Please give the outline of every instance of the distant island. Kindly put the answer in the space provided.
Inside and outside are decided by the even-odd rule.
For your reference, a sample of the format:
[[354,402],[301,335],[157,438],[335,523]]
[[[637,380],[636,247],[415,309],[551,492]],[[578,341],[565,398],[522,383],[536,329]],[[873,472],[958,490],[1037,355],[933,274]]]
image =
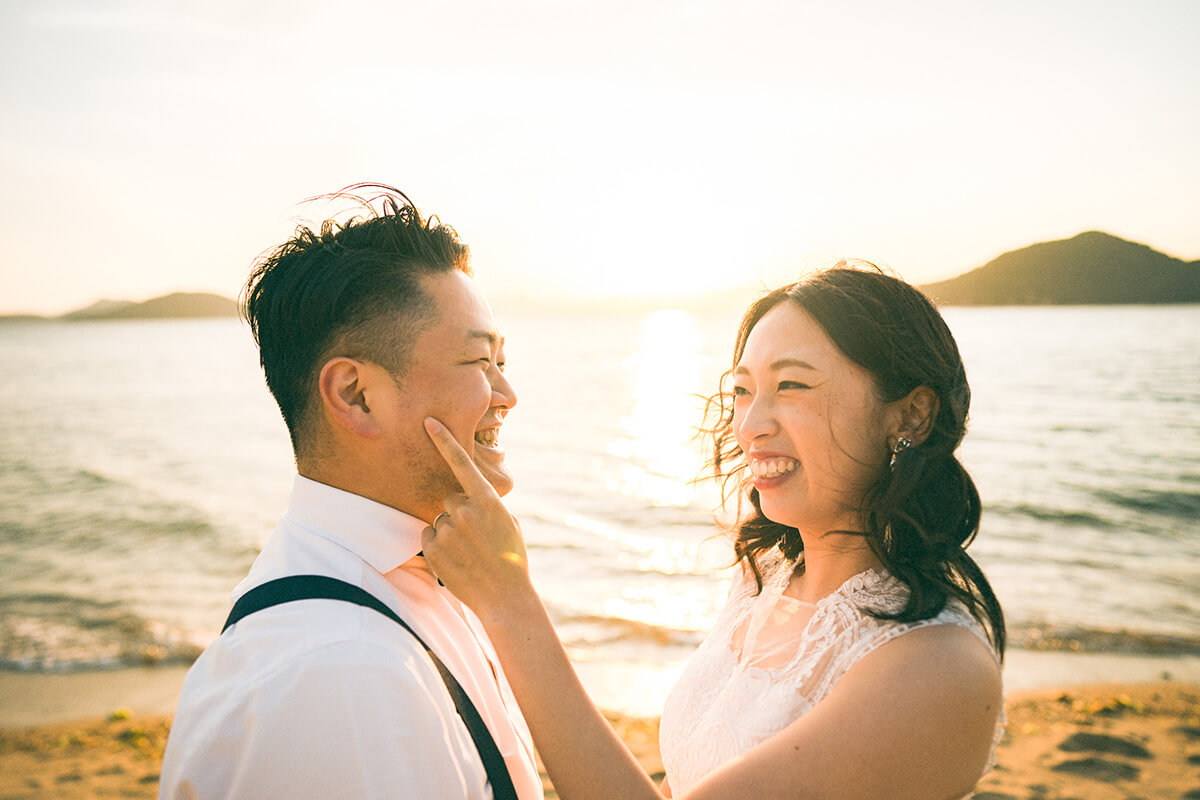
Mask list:
[[1003,254],[985,265],[955,278],[921,286],[922,290],[942,305],[1091,305],[1193,303],[1200,302],[1200,261],[1185,262],[1158,252],[1145,245],[1127,241],[1105,233],[1092,231],[1067,239],[1036,244]]
[[209,293],[174,293],[142,302],[101,300],[84,308],[78,309],[56,317],[47,317],[29,314],[0,316],[1,321],[31,321],[44,320],[79,321],[145,319],[212,318],[236,317],[238,313],[237,303],[229,298]]
[[[942,305],[1067,305],[1180,304],[1200,302],[1200,261],[1185,262],[1144,245],[1092,230],[1068,239],[1039,243],[1001,255],[985,265],[954,278],[920,286],[925,293]],[[53,318],[29,314],[0,315],[0,322],[202,318],[225,318],[238,316],[237,302],[212,293],[175,293],[141,302],[104,300]],[[550,299],[515,296],[497,304],[540,309],[555,308],[568,312],[608,312],[639,313],[672,306],[700,312],[742,307],[763,292],[729,288],[682,298],[659,297]]]

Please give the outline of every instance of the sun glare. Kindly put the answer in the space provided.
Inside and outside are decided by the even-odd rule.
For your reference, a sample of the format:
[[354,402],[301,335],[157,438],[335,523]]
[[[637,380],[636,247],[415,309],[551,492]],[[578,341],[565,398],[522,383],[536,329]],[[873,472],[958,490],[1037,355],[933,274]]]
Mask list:
[[693,439],[694,423],[700,416],[698,394],[702,391],[701,334],[691,315],[675,309],[651,312],[643,318],[641,348],[629,361],[629,371],[632,376],[634,405],[629,415],[621,421],[626,435],[610,443],[607,451],[623,460],[619,476],[614,479],[615,488],[624,494],[643,497],[659,505],[684,506],[693,500],[696,491],[691,484],[702,464]]

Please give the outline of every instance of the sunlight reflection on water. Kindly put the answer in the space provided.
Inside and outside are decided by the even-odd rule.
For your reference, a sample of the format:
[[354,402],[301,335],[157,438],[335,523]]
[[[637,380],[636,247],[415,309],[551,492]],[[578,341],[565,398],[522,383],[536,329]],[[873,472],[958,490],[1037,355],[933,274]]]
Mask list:
[[701,355],[703,336],[691,315],[676,309],[651,312],[642,320],[642,334],[638,351],[624,363],[633,378],[632,393],[633,409],[621,421],[626,436],[608,443],[607,452],[623,460],[618,477],[608,485],[623,494],[644,498],[658,505],[687,506],[697,496],[691,482],[702,467],[699,452],[694,440],[695,426],[701,409],[698,397],[705,389]]

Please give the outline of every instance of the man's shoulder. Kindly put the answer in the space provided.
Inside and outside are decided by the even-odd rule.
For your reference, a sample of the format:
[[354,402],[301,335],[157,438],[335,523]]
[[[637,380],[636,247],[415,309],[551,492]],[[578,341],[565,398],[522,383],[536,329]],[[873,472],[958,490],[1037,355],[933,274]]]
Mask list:
[[474,767],[471,739],[459,721],[446,688],[422,646],[398,624],[373,610],[338,601],[313,600],[272,607],[249,616],[214,642],[194,665],[185,682],[164,760],[163,786],[177,787],[189,782],[214,787],[211,796],[388,796],[396,785],[416,785],[421,796],[481,796],[463,784],[483,786],[486,780],[482,766]]
[[396,681],[423,681],[427,674],[437,674],[420,641],[401,626],[374,610],[337,600],[314,599],[271,607],[246,617],[217,639],[207,648],[190,671],[188,681],[193,684],[225,687],[240,692],[252,692],[265,685],[281,686],[281,678],[297,679],[307,674],[316,675],[328,668],[379,676]]

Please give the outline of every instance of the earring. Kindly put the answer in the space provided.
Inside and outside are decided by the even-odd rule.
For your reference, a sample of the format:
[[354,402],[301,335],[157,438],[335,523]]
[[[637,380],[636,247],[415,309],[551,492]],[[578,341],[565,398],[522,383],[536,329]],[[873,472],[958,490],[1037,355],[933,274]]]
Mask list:
[[894,472],[898,458],[912,443],[908,437],[900,436],[891,450],[890,469]]

